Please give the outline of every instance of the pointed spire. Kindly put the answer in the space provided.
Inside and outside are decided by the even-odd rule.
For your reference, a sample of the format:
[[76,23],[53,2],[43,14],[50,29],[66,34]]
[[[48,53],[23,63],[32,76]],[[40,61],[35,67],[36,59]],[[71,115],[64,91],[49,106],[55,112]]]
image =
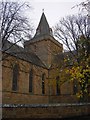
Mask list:
[[50,35],[51,34],[51,30],[47,21],[46,17],[44,13],[44,12],[43,10],[42,14],[39,24],[37,28],[35,36],[36,36],[40,35],[38,36],[45,35]]

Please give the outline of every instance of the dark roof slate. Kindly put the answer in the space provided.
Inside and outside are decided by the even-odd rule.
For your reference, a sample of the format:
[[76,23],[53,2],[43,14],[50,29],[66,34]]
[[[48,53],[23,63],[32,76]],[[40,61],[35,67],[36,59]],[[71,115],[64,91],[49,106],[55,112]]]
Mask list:
[[44,13],[43,12],[38,26],[36,32],[35,37],[39,35],[48,34],[50,34],[50,28]]
[[18,58],[29,62],[38,66],[46,68],[45,67],[45,66],[35,53],[34,53],[27,51],[23,48],[15,44],[8,41],[6,41],[3,48],[2,47],[2,51],[9,54],[14,56]]
[[[26,45],[28,43],[29,44],[29,43],[36,42],[36,41],[39,41],[41,38],[42,40],[45,39],[47,37],[47,38],[51,38],[51,39],[53,38],[54,39],[53,35],[52,35],[52,29],[50,28],[48,23],[46,17],[44,13],[43,12],[38,27],[37,26],[36,32],[34,36],[32,39],[26,42],[25,42]],[[51,38],[52,37],[52,38]]]

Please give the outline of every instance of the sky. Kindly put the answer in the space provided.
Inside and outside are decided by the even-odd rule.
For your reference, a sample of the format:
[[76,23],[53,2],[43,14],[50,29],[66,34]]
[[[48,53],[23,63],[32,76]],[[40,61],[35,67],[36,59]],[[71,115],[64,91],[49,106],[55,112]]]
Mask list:
[[[48,22],[50,26],[51,27],[55,25],[61,18],[66,16],[79,13],[79,9],[80,8],[76,7],[73,6],[77,6],[76,5],[81,3],[81,2],[85,0],[31,0],[32,11],[30,13],[33,23],[36,29],[36,27],[37,27],[41,17],[43,9],[44,9],[44,12]],[[74,8],[72,10],[72,7],[74,7]]]
[[[84,1],[87,1],[85,0],[6,0],[9,1],[13,1],[26,2],[30,2],[32,8],[30,12],[27,14],[30,18],[35,29],[36,29],[38,25],[42,14],[42,10],[44,9],[44,12],[48,22],[50,26],[51,27],[55,25],[61,18],[66,16],[68,15],[77,14],[79,12],[79,8],[78,7],[74,7],[74,5],[75,6],[79,4]],[[72,6],[73,7],[75,8],[72,9]]]
[[30,14],[32,19],[33,19],[33,20],[35,27],[37,26],[41,17],[41,15],[44,8],[44,12],[46,16],[48,22],[51,27],[55,25],[61,18],[67,16],[67,15],[76,14],[79,12],[78,8],[76,7],[72,9],[72,7],[80,3],[80,1],[81,1],[83,0],[79,0],[79,2],[76,0],[71,0],[73,1],[67,0],[51,0],[53,1],[49,0],[45,0],[39,1],[41,0],[36,0],[32,2],[31,3],[31,4],[33,8]]

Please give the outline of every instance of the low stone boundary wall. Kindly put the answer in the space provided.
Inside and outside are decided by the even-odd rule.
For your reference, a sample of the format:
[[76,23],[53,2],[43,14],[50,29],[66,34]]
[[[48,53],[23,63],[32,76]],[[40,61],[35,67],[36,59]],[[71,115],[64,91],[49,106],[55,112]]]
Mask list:
[[24,105],[20,104],[4,104],[2,107],[2,117],[5,118],[62,118],[75,116],[90,115],[90,103],[78,103],[66,104],[62,103],[64,104],[22,104]]

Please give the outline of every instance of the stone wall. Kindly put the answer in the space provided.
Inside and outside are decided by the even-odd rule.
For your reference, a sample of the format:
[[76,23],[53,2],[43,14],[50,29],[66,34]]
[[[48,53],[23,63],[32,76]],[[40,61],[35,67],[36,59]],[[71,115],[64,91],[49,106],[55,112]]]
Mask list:
[[40,58],[43,63],[47,65],[51,65],[54,55],[55,55],[62,52],[62,46],[60,46],[61,44],[60,45],[56,44],[50,40],[49,39],[45,40],[47,39],[44,39],[38,42],[32,43],[26,46],[25,49],[27,49],[29,52],[29,50],[33,52]]
[[49,98],[49,103],[76,103],[80,100],[78,99],[77,99],[76,95],[58,95],[60,96],[56,95],[58,96],[54,95],[51,95]]
[[[14,58],[16,57],[9,56],[7,60],[3,61],[3,65],[2,70],[3,71],[2,78],[2,92],[3,90],[2,98],[2,102],[8,104],[8,103],[17,104],[31,104],[38,103],[36,104],[49,103],[59,103],[63,102],[66,103],[75,102],[77,101],[76,97],[72,95],[73,93],[71,89],[72,85],[69,83],[70,84],[65,84],[65,86],[61,86],[61,93],[58,97],[56,94],[56,86],[55,81],[56,83],[55,76],[58,74],[54,72],[56,71],[55,69],[49,72],[50,77],[48,79],[48,71],[45,69],[40,67],[27,62],[19,59]],[[13,91],[12,88],[12,70],[13,66],[15,63],[19,64],[19,76],[18,91]],[[31,93],[29,93],[29,71],[32,67],[34,71],[33,88],[33,92]],[[46,74],[45,85],[45,95],[42,95],[42,89],[41,82],[42,84],[42,79],[41,77],[44,72]],[[68,87],[68,91],[67,89]]]
[[33,105],[26,105],[25,107],[25,105],[21,107],[20,106],[16,107],[8,107],[8,106],[3,108],[2,110],[3,112],[2,116],[4,117],[2,118],[62,118],[76,116],[86,115],[90,115],[90,103],[86,104],[82,103],[84,104],[80,103],[82,104],[43,104],[39,105],[41,104]]
[[[8,56],[7,60],[3,61],[2,72],[2,102],[5,103],[12,103],[15,104],[13,103],[21,104],[19,103],[23,104],[26,103],[24,104],[37,103],[47,103],[48,101],[48,96],[47,98],[48,92],[48,80],[47,78],[48,74],[47,70],[43,68],[32,64],[28,62],[24,61],[20,59],[16,59],[16,58],[12,56]],[[18,85],[18,89],[17,91],[13,91],[12,88],[13,72],[13,66],[14,64],[18,64],[19,66],[19,70]],[[29,75],[30,69],[33,69],[33,90],[30,94],[29,89]],[[45,73],[46,77],[45,82],[45,95],[42,94],[42,74]]]
[[1,101],[5,104],[41,104],[45,103],[43,104],[48,103],[48,96],[44,95],[38,95],[34,94],[33,96],[33,94],[29,94],[28,92],[28,94],[24,93],[20,93],[16,92],[18,93],[12,92],[4,92],[3,90],[3,92],[2,96],[3,94],[2,98],[4,99]]

